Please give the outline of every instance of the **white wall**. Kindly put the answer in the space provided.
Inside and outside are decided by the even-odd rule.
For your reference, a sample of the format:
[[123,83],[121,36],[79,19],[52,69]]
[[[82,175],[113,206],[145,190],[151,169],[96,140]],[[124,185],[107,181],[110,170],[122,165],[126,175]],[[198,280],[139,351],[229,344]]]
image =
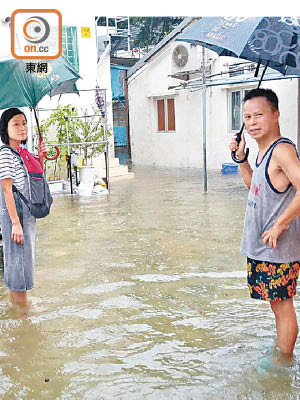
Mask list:
[[[230,154],[227,150],[229,141],[231,140],[232,134],[228,128],[229,123],[228,118],[228,91],[233,89],[238,90],[241,88],[251,89],[257,86],[256,84],[249,84],[245,86],[236,85],[215,87],[210,89],[211,94],[208,101],[207,116],[208,122],[207,139],[208,157],[207,162],[209,168],[221,168],[222,163],[227,162],[232,162]],[[297,96],[298,94],[297,81],[288,79],[289,80],[282,80],[263,82],[261,88],[269,88],[275,91],[279,99],[280,121],[281,132],[282,136],[289,137],[297,145],[297,123],[298,119],[297,112]],[[257,153],[257,146],[255,141],[244,130],[247,146],[250,151],[249,161],[252,166],[255,161]]]
[[[79,57],[79,74],[81,77],[76,84],[78,90],[94,89],[96,87],[97,71],[97,54],[96,43],[95,24],[93,16],[88,17],[85,15],[81,16],[78,14],[69,15],[71,14],[64,12],[63,7],[61,7],[62,18],[64,26],[76,26],[77,30],[77,37]],[[95,101],[95,91],[81,91],[79,96],[75,94],[66,94],[62,95],[59,101],[59,96],[55,96],[51,101],[47,95],[40,102],[39,107],[48,108],[56,108],[58,104],[64,105],[71,104],[75,107],[81,109],[90,108]],[[91,31],[91,38],[86,38],[82,37],[81,32],[81,27],[89,27]]]
[[112,98],[111,78],[110,61],[110,45],[108,45],[105,50],[102,56],[97,65],[97,70],[96,70],[98,86],[102,89],[106,89],[107,116],[107,128],[111,135],[109,138],[109,151],[110,157],[114,157],[114,146],[113,125],[113,121]]
[[[178,43],[173,41],[161,49],[159,53],[152,57],[145,66],[129,79],[129,107],[130,129],[132,148],[132,156],[134,164],[180,167],[203,167],[202,130],[202,91],[178,90],[168,90],[168,86],[178,85],[180,81],[169,77],[174,71],[172,64],[172,51]],[[207,89],[206,106],[207,165],[209,169],[221,169],[223,163],[232,162],[228,146],[233,134],[229,130],[228,91],[237,88],[251,89],[257,86],[256,82],[245,86],[240,85],[220,86]],[[297,80],[283,80],[263,82],[262,87],[274,89],[278,96],[281,115],[280,122],[282,135],[290,138],[297,144],[297,101],[298,91]],[[175,106],[176,133],[157,133],[155,100],[163,95],[175,96]],[[216,59],[213,63],[213,73],[224,70],[224,63],[237,63],[236,59],[229,57],[218,57],[215,53],[209,52],[207,58],[215,57]],[[246,133],[247,145],[250,150],[249,160],[252,165],[255,161],[257,150],[257,144]],[[198,53],[202,51],[198,45]]]
[[6,13],[2,11],[0,17],[0,36],[1,40],[0,45],[0,56],[10,56],[11,54],[11,47],[10,45],[11,41],[10,34],[9,23],[3,23],[2,20],[3,19],[7,17],[10,17],[10,13]]
[[[201,167],[201,155],[200,157],[202,143],[200,126],[201,122],[200,115],[198,110],[201,109],[201,98],[197,95],[184,91],[168,90],[168,86],[174,86],[179,84],[179,80],[169,77],[174,71],[172,64],[172,52],[177,43],[172,42],[165,46],[160,53],[154,56],[144,69],[137,72],[129,82],[129,111],[132,152],[133,162],[137,164],[175,166],[183,167],[186,166]],[[156,100],[162,96],[167,96],[174,97],[175,101],[175,115],[176,133],[157,133],[156,106]]]

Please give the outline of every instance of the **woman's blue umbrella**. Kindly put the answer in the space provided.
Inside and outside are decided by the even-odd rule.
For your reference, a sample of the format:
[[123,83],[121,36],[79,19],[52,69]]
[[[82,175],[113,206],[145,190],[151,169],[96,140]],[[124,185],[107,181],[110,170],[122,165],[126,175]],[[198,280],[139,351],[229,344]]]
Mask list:
[[[203,17],[180,35],[176,40],[200,45],[216,52],[221,56],[230,56],[244,59],[268,66],[279,71],[285,75],[300,75],[300,18],[296,17]],[[241,139],[243,126],[237,136],[238,143]],[[236,162],[243,162],[246,158],[243,160],[238,160],[233,152],[232,157]]]

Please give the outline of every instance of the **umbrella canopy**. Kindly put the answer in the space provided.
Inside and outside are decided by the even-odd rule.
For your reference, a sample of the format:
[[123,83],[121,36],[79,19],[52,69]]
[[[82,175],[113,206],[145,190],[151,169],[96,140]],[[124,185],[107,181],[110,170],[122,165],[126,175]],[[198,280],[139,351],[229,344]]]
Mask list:
[[60,95],[70,93],[75,93],[79,95],[79,92],[76,86],[76,82],[78,78],[76,78],[63,82],[51,90],[49,94],[50,96],[51,97],[56,95]]
[[72,93],[77,90],[75,83],[80,77],[71,64],[62,56],[56,59],[39,61],[35,60],[24,60],[16,59],[11,57],[0,60],[0,85],[1,89],[0,102],[0,109],[15,107],[26,107],[35,108],[40,100],[47,94],[60,94],[64,93],[64,83],[71,81],[71,85],[67,85],[68,89],[66,92],[70,92],[73,87]]
[[218,53],[221,56],[232,56],[268,65],[272,68],[279,71],[283,74],[291,74],[300,75],[300,18],[296,17],[203,17],[200,21],[194,24],[188,29],[178,36],[177,41],[183,41],[198,44]]
[[[214,51],[221,56],[231,56],[257,62],[259,67],[260,64],[264,64],[265,68],[258,85],[259,87],[267,67],[268,66],[280,72],[285,75],[300,75],[300,18],[296,17],[203,17],[180,35],[176,40],[200,45]],[[241,160],[237,159],[234,152],[232,152],[232,158],[235,162],[240,163],[244,162],[247,158],[250,150],[246,148],[246,154],[245,158]],[[244,124],[236,137],[236,141],[240,143]],[[206,128],[203,127],[204,137]],[[203,118],[203,123],[205,127],[205,118]],[[205,97],[205,84],[203,92]]]

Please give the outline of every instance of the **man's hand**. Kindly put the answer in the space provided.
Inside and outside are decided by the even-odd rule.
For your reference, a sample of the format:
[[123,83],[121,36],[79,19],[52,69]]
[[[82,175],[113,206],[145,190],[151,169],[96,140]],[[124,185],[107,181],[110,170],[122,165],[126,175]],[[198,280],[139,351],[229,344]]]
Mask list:
[[283,231],[287,231],[289,229],[289,225],[285,224],[286,225],[281,225],[277,223],[275,223],[270,229],[266,231],[262,234],[262,237],[265,247],[268,243],[271,248],[276,248],[277,244],[277,241],[279,237]]
[[240,143],[238,144],[236,140],[236,136],[239,134],[237,133],[233,136],[235,136],[232,140],[229,145],[230,150],[232,151],[236,151],[236,157],[239,159],[243,159],[245,156],[245,151],[246,143],[245,139],[244,134],[242,134]]

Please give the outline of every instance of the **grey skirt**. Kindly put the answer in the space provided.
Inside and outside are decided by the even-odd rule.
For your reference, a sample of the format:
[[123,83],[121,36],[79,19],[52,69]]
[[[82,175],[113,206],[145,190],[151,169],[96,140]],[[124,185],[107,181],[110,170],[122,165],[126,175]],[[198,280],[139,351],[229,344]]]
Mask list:
[[[1,223],[3,243],[4,278],[5,285],[10,289],[16,291],[26,291],[33,288],[34,257],[35,251],[36,220],[30,213],[28,208],[21,200],[21,204],[23,219],[24,244],[17,244],[11,240],[12,225],[5,202],[3,191],[0,183],[1,218]],[[25,186],[22,191],[25,197],[27,197],[28,189],[28,183],[25,176]]]

